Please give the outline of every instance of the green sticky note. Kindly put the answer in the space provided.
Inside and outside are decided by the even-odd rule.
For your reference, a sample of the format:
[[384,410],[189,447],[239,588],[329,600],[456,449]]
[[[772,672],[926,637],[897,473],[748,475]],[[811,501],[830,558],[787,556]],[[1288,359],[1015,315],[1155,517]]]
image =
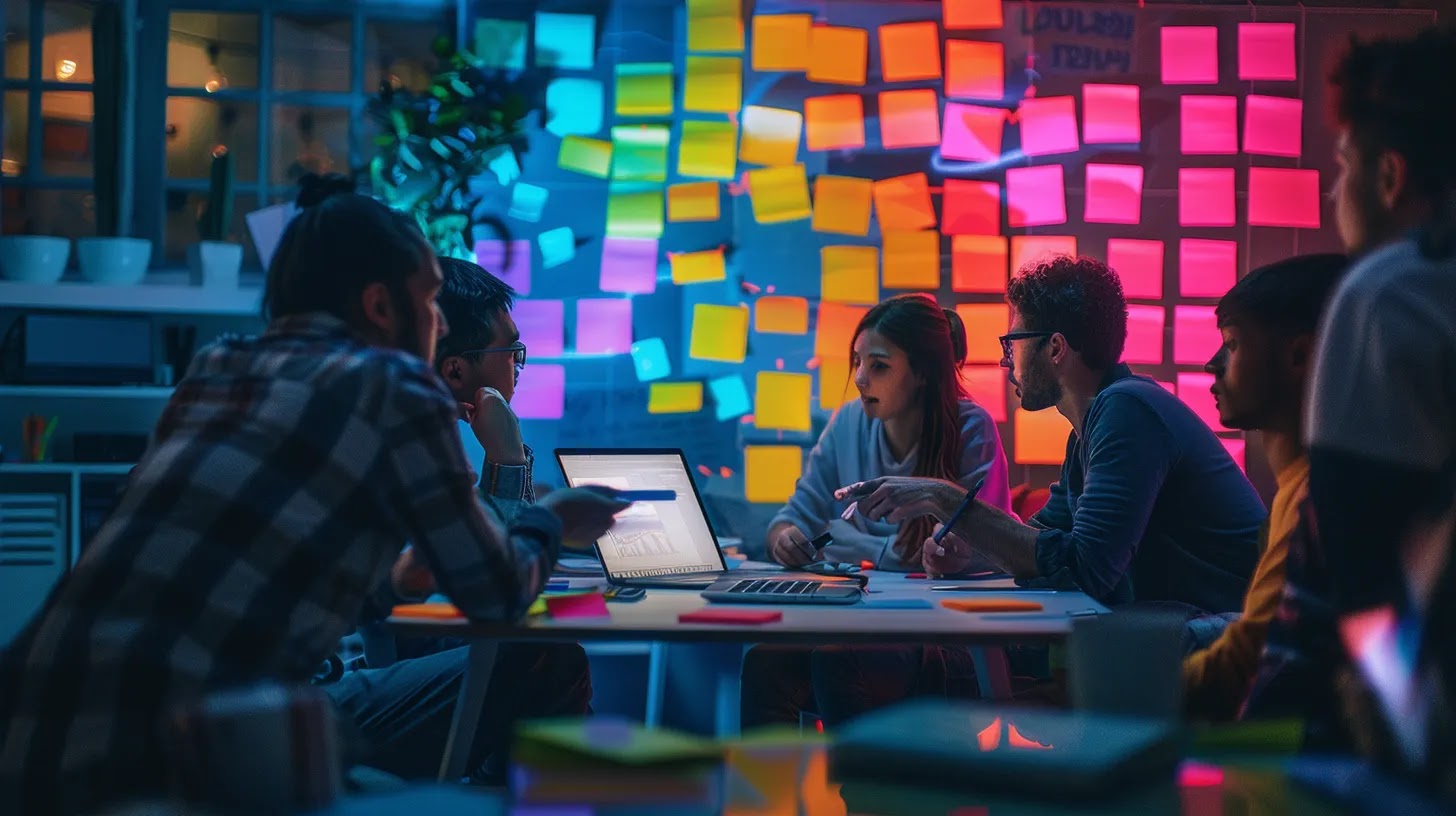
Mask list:
[[476,21],[474,32],[474,52],[484,67],[499,68],[518,70],[526,68],[527,25],[525,21],[490,19],[481,19]]
[[615,103],[617,115],[633,117],[672,115],[674,106],[673,67],[672,63],[625,63],[616,66],[616,98]]
[[678,175],[689,177],[731,180],[735,178],[738,142],[738,127],[734,122],[689,120],[682,123],[682,134],[678,152]]
[[613,237],[655,239],[662,237],[664,226],[664,190],[661,186],[614,183],[610,192],[607,210],[607,235]]
[[558,166],[563,169],[570,170],[603,179],[607,178],[612,158],[612,142],[570,135],[563,138],[558,157]]
[[625,125],[612,127],[612,179],[618,181],[649,181],[662,182],[666,180],[670,131],[666,125]]

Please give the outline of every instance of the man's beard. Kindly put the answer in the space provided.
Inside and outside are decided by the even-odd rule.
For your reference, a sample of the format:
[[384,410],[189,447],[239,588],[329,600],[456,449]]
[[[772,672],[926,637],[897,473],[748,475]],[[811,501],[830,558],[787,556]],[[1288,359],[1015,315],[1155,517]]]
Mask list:
[[1053,407],[1061,401],[1063,394],[1061,385],[1045,363],[1032,362],[1022,376],[1018,378],[1018,386],[1021,392],[1021,406],[1025,411],[1038,411]]

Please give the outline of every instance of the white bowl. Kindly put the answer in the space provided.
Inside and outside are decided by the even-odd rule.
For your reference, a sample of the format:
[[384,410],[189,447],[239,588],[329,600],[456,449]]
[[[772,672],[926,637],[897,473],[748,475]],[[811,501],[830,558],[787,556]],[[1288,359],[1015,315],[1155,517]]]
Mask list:
[[65,238],[46,236],[0,236],[0,276],[13,281],[38,284],[49,284],[57,282],[63,275],[70,253],[70,240]]
[[152,250],[151,242],[145,239],[113,237],[78,238],[76,244],[79,267],[82,277],[89,282],[106,285],[132,285],[140,282],[146,274]]

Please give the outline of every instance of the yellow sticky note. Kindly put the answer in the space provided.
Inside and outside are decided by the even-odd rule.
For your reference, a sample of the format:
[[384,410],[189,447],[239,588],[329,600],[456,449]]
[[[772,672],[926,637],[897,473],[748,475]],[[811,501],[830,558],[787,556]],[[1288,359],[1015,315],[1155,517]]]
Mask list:
[[668,116],[672,114],[674,108],[673,67],[672,63],[625,63],[616,65],[615,105],[617,116],[640,117]]
[[650,181],[661,182],[666,180],[668,159],[670,132],[666,125],[620,125],[612,128],[612,167],[611,178],[615,181]]
[[829,175],[820,175],[815,179],[813,225],[815,231],[861,236],[867,235],[871,218],[873,181],[867,179]]
[[755,330],[762,333],[802,335],[808,332],[808,300],[802,297],[769,295],[758,298],[755,304]]
[[821,302],[818,311],[818,323],[815,342],[815,355],[822,361],[828,359],[847,359],[850,354],[850,345],[859,322],[869,311],[868,307],[848,305],[830,302]]
[[882,231],[910,231],[934,228],[937,223],[929,192],[928,180],[925,173],[914,173],[873,182],[873,195],[876,213]]
[[954,308],[965,326],[967,343],[967,363],[999,363],[1002,355],[999,337],[1007,332],[1009,324],[1009,306],[1004,303],[993,303],[958,304]]
[[761,371],[756,376],[754,423],[756,428],[763,429],[798,431],[811,431],[812,376],[808,374],[768,371]]
[[731,180],[736,176],[738,131],[736,123],[725,122],[689,120],[682,123],[682,132],[678,155],[678,174],[682,176]]
[[688,50],[693,52],[702,51],[716,52],[733,51],[742,51],[744,46],[742,14],[741,5],[735,0],[689,0],[687,4]]
[[667,194],[667,213],[669,222],[716,221],[720,216],[720,185],[713,181],[676,184],[669,186]]
[[744,447],[745,497],[750,502],[780,504],[791,498],[802,471],[803,449],[798,446],[762,445],[749,445]]
[[940,235],[936,230],[907,232],[899,231],[887,231],[882,234],[883,250],[883,284],[885,288],[916,289],[934,292],[940,287]]
[[868,32],[862,29],[836,26],[814,26],[810,30],[808,79],[815,82],[861,86],[865,84],[867,64]]
[[1028,263],[1059,255],[1075,256],[1077,252],[1077,241],[1075,236],[1044,235],[1033,236],[1029,235],[1011,236],[1010,245],[1010,268],[1012,278]]
[[1072,427],[1062,414],[1053,408],[1032,412],[1017,407],[1013,417],[1013,460],[1019,464],[1037,464],[1060,465],[1065,458],[1067,444]]
[[821,248],[821,301],[870,305],[879,303],[878,271],[879,267],[879,251],[876,247],[856,246],[826,246]]
[[743,162],[764,165],[790,165],[797,161],[803,122],[803,115],[797,111],[750,105],[743,109],[741,119],[742,139],[738,155]]
[[811,213],[806,174],[802,164],[753,170],[746,174],[755,219],[759,224],[779,223],[809,218]]
[[685,284],[725,280],[726,270],[723,251],[719,249],[705,251],[668,254],[673,282],[680,285]]
[[558,156],[558,166],[563,169],[577,172],[603,179],[607,178],[612,158],[612,144],[606,141],[573,135],[563,137]]
[[649,391],[648,412],[652,414],[679,413],[690,413],[700,411],[703,405],[703,384],[699,382],[652,382]]
[[741,106],[742,72],[742,59],[737,57],[703,56],[689,55],[686,59],[686,75],[683,106],[686,111],[721,113],[737,113]]
[[731,306],[699,303],[694,305],[689,354],[689,358],[724,362],[741,363],[745,360],[749,320],[749,309],[743,305]]
[[786,14],[782,15],[755,15],[753,19],[752,44],[752,66],[755,71],[806,71],[808,67],[810,29],[813,21],[810,14]]
[[661,187],[633,185],[614,186],[609,195],[607,210],[607,235],[613,237],[636,238],[660,238],[663,231],[663,217],[664,193]]
[[819,404],[822,409],[834,410],[858,397],[858,392],[851,382],[851,373],[848,358],[820,358],[819,363]]

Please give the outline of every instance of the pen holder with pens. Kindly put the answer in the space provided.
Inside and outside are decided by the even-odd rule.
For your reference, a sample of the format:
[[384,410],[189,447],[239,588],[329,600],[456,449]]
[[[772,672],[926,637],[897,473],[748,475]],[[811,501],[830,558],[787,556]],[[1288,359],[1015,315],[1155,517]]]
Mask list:
[[22,452],[23,462],[34,463],[48,461],[49,444],[58,423],[58,417],[47,417],[39,415],[29,415],[23,420],[22,441]]

